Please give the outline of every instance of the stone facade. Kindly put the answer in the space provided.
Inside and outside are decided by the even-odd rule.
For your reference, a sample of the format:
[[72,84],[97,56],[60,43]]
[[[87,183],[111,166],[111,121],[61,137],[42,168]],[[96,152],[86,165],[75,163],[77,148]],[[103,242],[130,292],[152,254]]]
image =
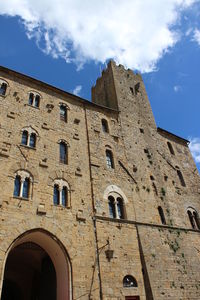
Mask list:
[[[187,140],[183,139],[156,126],[141,76],[125,69],[111,61],[92,89],[92,103],[34,79],[2,67],[0,69],[0,82],[7,85],[6,91],[0,95],[0,178],[1,186],[0,209],[0,259],[1,291],[6,280],[14,281],[17,271],[6,265],[10,254],[21,246],[31,242],[40,247],[47,253],[54,265],[57,281],[57,300],[93,299],[118,300],[122,299],[159,300],[200,300],[199,256],[200,252],[198,213],[200,209],[200,177],[190,153]],[[21,179],[29,178],[28,196],[13,194],[17,175]],[[54,202],[54,187],[60,184],[59,194],[66,185],[68,197],[65,203],[61,202],[62,193],[58,206]],[[28,133],[29,138],[34,132],[36,141],[34,147],[21,141],[24,130]],[[60,162],[60,143],[65,143],[68,157],[66,163]],[[123,280],[126,275],[130,275],[138,282],[128,287],[123,285]],[[21,299],[33,299],[31,294],[21,286],[22,294]],[[30,93],[39,96],[39,105],[29,102]],[[60,115],[61,106],[65,107],[67,115],[64,121]],[[26,286],[31,286],[32,282],[29,275]],[[188,209],[194,213],[189,219]],[[31,255],[34,256],[35,251],[32,247]]]

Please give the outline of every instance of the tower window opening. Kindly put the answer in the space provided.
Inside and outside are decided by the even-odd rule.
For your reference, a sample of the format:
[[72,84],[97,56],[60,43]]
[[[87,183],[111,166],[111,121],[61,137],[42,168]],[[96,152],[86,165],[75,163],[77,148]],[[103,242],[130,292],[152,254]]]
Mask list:
[[174,155],[175,155],[175,153],[171,143],[169,142],[167,142],[168,147],[171,154]]
[[166,222],[163,210],[161,206],[158,206],[158,210],[162,224],[165,225],[166,225]]

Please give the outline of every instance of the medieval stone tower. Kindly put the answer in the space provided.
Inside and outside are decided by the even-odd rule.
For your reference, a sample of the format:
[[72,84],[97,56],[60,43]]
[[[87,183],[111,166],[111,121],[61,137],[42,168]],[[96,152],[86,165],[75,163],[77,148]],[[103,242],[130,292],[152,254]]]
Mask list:
[[200,178],[188,147],[188,141],[156,126],[141,76],[111,62],[92,88],[92,103],[42,82],[3,67],[0,68],[0,216],[0,292],[2,300],[73,300],[77,299],[110,300],[200,300],[200,290],[199,266],[200,260],[200,224],[198,212],[200,211]]

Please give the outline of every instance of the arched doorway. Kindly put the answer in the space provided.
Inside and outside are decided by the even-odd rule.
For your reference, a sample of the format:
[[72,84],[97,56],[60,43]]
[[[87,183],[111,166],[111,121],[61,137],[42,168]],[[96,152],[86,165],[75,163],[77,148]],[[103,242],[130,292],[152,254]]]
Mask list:
[[5,269],[2,295],[1,300],[21,300],[25,299],[30,300],[56,300],[56,274],[54,266],[49,256],[46,251],[36,244],[31,242],[26,242],[18,246],[11,250],[8,256]]
[[8,253],[4,270],[3,287],[2,289],[1,300],[71,300],[71,276],[69,260],[66,252],[60,242],[56,238],[56,237],[43,230],[33,230],[24,234],[13,243]]

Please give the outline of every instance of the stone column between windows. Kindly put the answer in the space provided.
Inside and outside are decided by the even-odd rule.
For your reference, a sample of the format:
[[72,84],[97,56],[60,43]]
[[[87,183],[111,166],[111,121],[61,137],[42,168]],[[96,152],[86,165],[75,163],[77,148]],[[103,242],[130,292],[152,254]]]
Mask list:
[[31,145],[30,144],[30,133],[28,133],[27,146]]
[[59,186],[59,205],[62,205],[62,187]]
[[20,192],[19,196],[22,197],[23,195],[23,187],[25,179],[26,178],[21,178],[20,183]]
[[119,216],[117,206],[117,201],[118,200],[114,199],[114,203],[115,207],[116,218],[119,219]]

